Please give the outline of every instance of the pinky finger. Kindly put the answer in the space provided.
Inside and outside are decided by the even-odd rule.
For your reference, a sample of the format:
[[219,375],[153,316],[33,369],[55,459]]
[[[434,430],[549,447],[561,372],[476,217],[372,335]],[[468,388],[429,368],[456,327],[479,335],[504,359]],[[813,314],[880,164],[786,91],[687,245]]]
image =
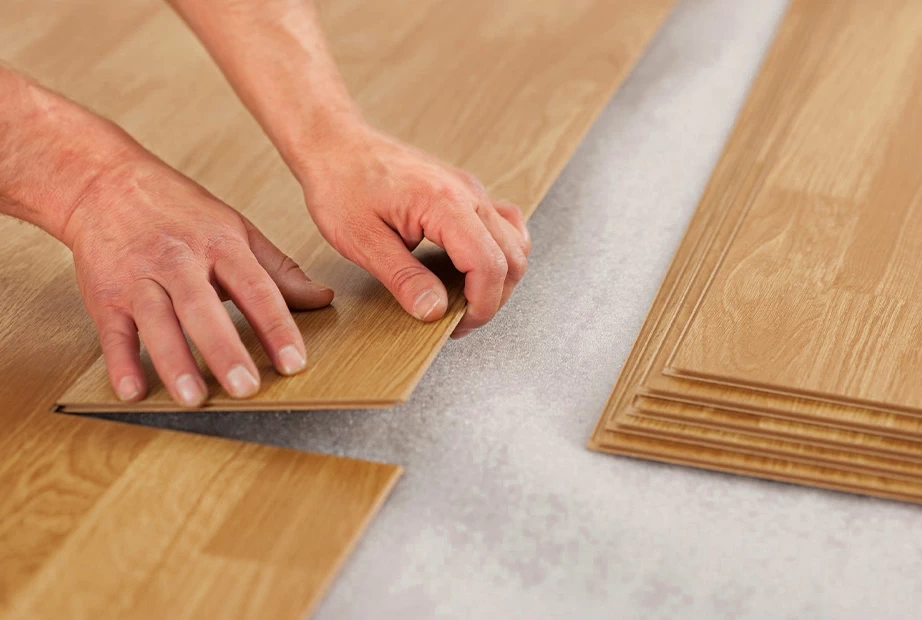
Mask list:
[[134,402],[144,397],[147,390],[146,380],[140,362],[140,347],[137,329],[133,320],[129,315],[119,310],[111,309],[99,313],[96,320],[101,345],[111,385],[119,399],[125,402]]

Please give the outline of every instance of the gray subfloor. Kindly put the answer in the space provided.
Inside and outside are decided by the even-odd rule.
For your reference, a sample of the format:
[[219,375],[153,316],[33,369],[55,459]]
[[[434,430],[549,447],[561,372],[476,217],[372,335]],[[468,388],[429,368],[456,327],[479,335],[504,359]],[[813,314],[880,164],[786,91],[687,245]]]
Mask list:
[[605,112],[531,221],[535,246],[529,274],[500,316],[480,333],[444,348],[408,405],[385,411],[134,416],[136,422],[314,451],[400,463],[407,471],[317,614],[320,619],[429,618],[916,618],[922,601],[922,513],[913,506],[595,454],[584,447],[712,169],[783,10],[782,0],[685,0]]

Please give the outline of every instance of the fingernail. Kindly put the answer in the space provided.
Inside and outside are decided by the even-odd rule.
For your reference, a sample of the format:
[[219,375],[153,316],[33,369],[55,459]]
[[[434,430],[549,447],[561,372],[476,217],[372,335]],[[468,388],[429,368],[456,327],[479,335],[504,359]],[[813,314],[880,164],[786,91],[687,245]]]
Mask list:
[[281,373],[288,375],[292,375],[297,373],[304,369],[306,365],[306,357],[293,345],[286,345],[279,350],[278,357]]
[[132,376],[126,376],[121,379],[118,385],[117,392],[119,398],[123,401],[129,401],[134,399],[140,394],[142,387],[138,379]]
[[428,288],[418,296],[414,304],[412,313],[414,317],[420,320],[426,320],[436,309],[440,305],[441,301],[437,293]]
[[450,336],[454,339],[460,339],[472,333],[473,329],[460,329],[462,330],[457,330]]
[[175,386],[176,390],[183,405],[191,407],[199,406],[205,400],[205,393],[199,382],[190,374],[185,374],[176,379]]
[[530,242],[531,238],[530,232],[527,226],[527,225],[523,227],[523,229],[524,235],[526,240]]
[[247,368],[242,365],[236,365],[227,373],[227,381],[231,395],[236,398],[246,398],[255,394],[259,388],[259,383],[257,379]]

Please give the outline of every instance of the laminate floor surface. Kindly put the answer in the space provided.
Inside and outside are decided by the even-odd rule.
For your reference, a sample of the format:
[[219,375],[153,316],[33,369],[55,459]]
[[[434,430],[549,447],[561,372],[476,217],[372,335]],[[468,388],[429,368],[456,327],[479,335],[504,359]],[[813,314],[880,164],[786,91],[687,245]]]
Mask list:
[[440,618],[637,618],[841,619],[914,617],[922,602],[922,520],[916,505],[600,454],[585,450],[586,440],[610,392],[724,146],[784,9],[782,1],[697,0],[681,2],[529,222],[535,245],[529,272],[504,311],[485,330],[446,345],[408,402],[394,409],[186,414],[128,414],[118,420],[268,442],[276,445],[401,463],[407,470],[381,514],[318,610],[317,620]]
[[314,607],[401,472],[397,466],[301,452],[52,413],[53,398],[91,362],[96,353],[95,332],[83,309],[72,270],[69,251],[39,230],[8,218],[0,218],[0,351],[0,424],[0,619],[73,618],[299,618]]
[[[430,245],[420,251],[447,283],[450,294],[449,311],[441,321],[424,325],[406,314],[379,283],[328,247],[308,218],[299,187],[194,38],[160,0],[127,3],[110,0],[79,0],[46,12],[39,3],[17,0],[7,12],[35,15],[23,32],[0,44],[12,63],[66,94],[114,118],[146,146],[243,212],[314,278],[337,291],[332,308],[296,315],[307,345],[310,371],[291,378],[278,377],[242,316],[232,308],[234,319],[263,376],[263,390],[245,403],[227,397],[207,371],[211,395],[205,410],[383,407],[406,400],[465,309],[460,278]],[[608,99],[629,72],[676,0],[523,0],[505,1],[416,0],[382,5],[362,0],[330,0],[319,3],[325,27],[352,93],[374,124],[476,174],[494,196],[516,202],[529,216]],[[59,400],[63,412],[178,410],[149,368],[150,392],[146,400],[126,406],[111,392],[101,357]],[[102,36],[87,42],[80,27],[104,15],[129,37]]]

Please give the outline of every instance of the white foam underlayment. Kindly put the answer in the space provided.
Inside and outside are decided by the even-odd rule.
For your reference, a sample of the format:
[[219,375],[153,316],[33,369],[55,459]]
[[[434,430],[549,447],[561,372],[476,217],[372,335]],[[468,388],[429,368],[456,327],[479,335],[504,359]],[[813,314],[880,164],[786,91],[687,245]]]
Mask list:
[[716,161],[785,6],[782,0],[685,0],[669,20],[633,74],[603,114],[532,219],[534,247],[529,274],[489,329],[445,347],[408,404],[391,410],[159,415],[131,415],[131,421],[295,448],[400,463],[407,471],[318,611],[319,619],[420,618],[907,618],[922,608],[922,513],[915,506],[597,454],[584,447]]

